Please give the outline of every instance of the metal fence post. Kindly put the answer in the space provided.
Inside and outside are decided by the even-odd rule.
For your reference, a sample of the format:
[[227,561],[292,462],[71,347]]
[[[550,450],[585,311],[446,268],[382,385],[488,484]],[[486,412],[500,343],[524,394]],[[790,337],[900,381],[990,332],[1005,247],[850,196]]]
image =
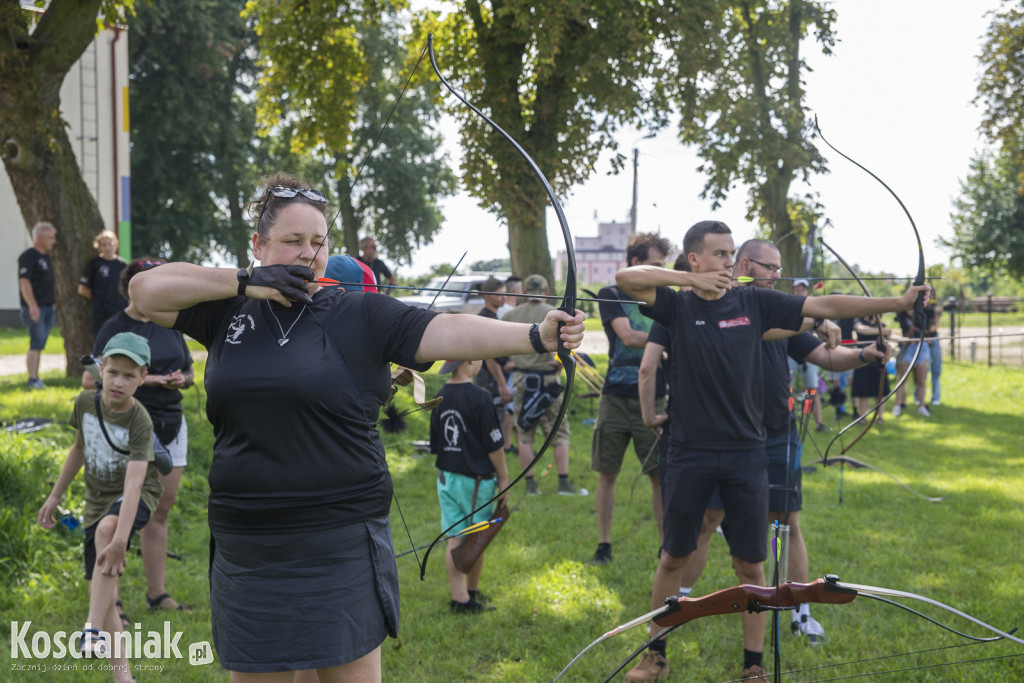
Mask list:
[[992,296],[990,292],[987,296],[988,310],[987,321],[988,343],[988,366],[992,367]]

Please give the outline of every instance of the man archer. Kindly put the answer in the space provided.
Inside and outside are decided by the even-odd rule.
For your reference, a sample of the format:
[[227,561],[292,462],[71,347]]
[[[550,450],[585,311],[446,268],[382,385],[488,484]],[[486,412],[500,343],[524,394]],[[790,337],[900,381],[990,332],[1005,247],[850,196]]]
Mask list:
[[[674,390],[670,407],[672,426],[663,479],[664,541],[651,595],[652,609],[661,606],[665,597],[676,594],[683,571],[696,548],[704,512],[715,486],[719,488],[726,516],[730,519],[729,547],[740,583],[765,586],[763,565],[766,555],[769,497],[763,416],[764,390],[761,336],[771,328],[800,331],[806,318],[837,319],[908,310],[929,287],[912,285],[902,297],[874,298],[840,295],[804,298],[760,287],[735,288],[731,272],[736,251],[730,228],[720,221],[702,221],[687,230],[682,247],[693,272],[646,266],[623,268],[615,278],[620,290],[635,300],[649,302],[640,309],[672,332],[670,385]],[[768,681],[762,666],[765,614],[743,614],[741,618],[744,637],[743,679]],[[632,681],[654,680],[668,674],[664,640],[657,640],[626,678]],[[677,292],[670,287],[689,286],[693,291]]]

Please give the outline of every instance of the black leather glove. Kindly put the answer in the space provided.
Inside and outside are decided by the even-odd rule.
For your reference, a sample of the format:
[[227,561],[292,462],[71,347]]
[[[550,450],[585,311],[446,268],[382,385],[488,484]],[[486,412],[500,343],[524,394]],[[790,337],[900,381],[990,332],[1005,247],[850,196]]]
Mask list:
[[256,286],[267,287],[277,290],[290,300],[297,301],[307,304],[312,304],[312,300],[308,292],[307,283],[314,281],[315,276],[311,268],[306,266],[277,264],[253,268],[247,286]]

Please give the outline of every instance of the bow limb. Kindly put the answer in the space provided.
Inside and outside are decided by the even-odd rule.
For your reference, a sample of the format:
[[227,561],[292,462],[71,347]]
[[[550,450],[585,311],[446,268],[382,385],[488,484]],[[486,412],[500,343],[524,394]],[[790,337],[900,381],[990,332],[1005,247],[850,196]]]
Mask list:
[[[942,602],[920,595],[904,591],[858,584],[846,583],[835,580],[832,584],[838,589],[852,591],[859,595],[893,597],[916,600],[943,609],[995,634],[1000,639],[1005,639],[1024,646],[1024,640],[1009,633],[1001,630],[975,617]],[[973,639],[973,636],[965,636]]]
[[[575,255],[572,238],[562,207],[546,177],[537,164],[515,139],[456,90],[444,77],[437,65],[433,49],[433,35],[429,34],[427,44],[427,51],[431,65],[443,86],[461,102],[479,116],[515,148],[529,166],[544,188],[556,213],[564,240],[567,257],[567,272],[564,292],[559,310],[575,316],[576,306],[577,272]],[[464,518],[458,521],[439,535],[429,546],[420,567],[420,579],[425,578],[427,560],[433,547],[458,524],[489,506],[526,476],[551,446],[566,415],[576,373],[575,360],[559,337],[557,341],[557,354],[566,372],[566,383],[561,404],[549,433],[529,465],[503,489],[497,491],[492,499],[484,502]]]
[[[844,455],[870,430],[877,420],[882,405],[885,392],[886,378],[885,370],[883,367],[879,383],[879,390],[876,405],[870,410],[871,418],[862,431],[849,443],[844,445],[839,455]],[[819,242],[832,253],[835,258],[851,273],[868,298],[873,297],[866,284],[854,270],[851,265],[847,262],[829,245],[819,236]],[[823,464],[827,465],[829,451],[833,444],[858,423],[854,421],[842,429],[827,445],[822,460]],[[884,343],[884,330],[880,314],[873,317],[878,330],[878,337],[877,344],[881,347]]]
[[[922,241],[914,220],[906,206],[893,189],[878,176],[860,163],[839,150],[826,139],[822,133],[815,116],[814,126],[822,141],[831,149],[842,157],[862,170],[882,185],[896,201],[908,219],[916,240],[918,251],[918,268],[913,285],[923,285],[925,280],[925,266]],[[920,334],[916,350],[905,375],[899,379],[894,388],[878,402],[877,408],[883,404],[901,388],[912,374],[923,345],[925,322],[923,294],[916,299],[913,310],[914,325],[919,328]]]

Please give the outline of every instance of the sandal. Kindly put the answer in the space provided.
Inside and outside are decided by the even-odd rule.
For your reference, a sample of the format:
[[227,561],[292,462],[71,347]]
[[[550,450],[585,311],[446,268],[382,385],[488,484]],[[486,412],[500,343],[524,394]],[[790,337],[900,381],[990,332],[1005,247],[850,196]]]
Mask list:
[[98,629],[87,628],[82,630],[82,638],[80,644],[80,650],[85,657],[105,657],[107,652],[107,644],[105,638],[101,635]]
[[123,610],[123,606],[120,600],[115,602],[118,612],[118,616],[121,621],[123,627],[127,629],[131,628],[134,625],[131,619]]
[[[165,592],[155,598],[150,598],[147,593],[146,598],[149,611],[154,611],[165,608],[161,607],[162,603],[168,599],[172,599],[170,595]],[[172,609],[175,611],[181,611],[187,613],[191,613],[192,609],[183,604],[178,603],[177,607]]]

